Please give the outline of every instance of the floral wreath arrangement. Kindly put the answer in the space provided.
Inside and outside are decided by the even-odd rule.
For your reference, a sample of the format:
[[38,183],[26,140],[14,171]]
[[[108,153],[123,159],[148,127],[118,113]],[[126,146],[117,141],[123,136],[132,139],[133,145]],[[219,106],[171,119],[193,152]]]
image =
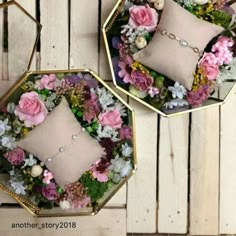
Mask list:
[[107,33],[115,78],[118,85],[133,95],[156,108],[165,112],[171,112],[175,109],[187,109],[202,106],[207,99],[221,88],[223,82],[228,79],[233,79],[233,76],[229,77],[231,70],[235,71],[236,65],[236,53],[235,36],[236,16],[234,11],[226,0],[126,0],[108,29]]
[[58,205],[63,209],[77,209],[87,206],[96,206],[98,200],[102,198],[107,191],[113,188],[132,172],[134,168],[133,157],[131,111],[126,107],[106,88],[88,72],[72,73],[44,74],[31,74],[7,100],[1,108],[0,115],[0,172],[9,174],[10,178],[8,182],[9,189],[31,201],[39,207],[48,209]]

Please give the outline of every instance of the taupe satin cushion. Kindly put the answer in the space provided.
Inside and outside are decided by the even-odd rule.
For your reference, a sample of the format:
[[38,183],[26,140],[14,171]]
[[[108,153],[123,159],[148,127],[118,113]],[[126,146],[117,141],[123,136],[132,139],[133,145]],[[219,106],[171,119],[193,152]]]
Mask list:
[[[35,156],[40,160],[45,163],[47,168],[51,171],[55,179],[59,186],[63,187],[67,184],[77,181],[84,172],[97,160],[103,156],[104,151],[98,142],[89,135],[86,131],[82,131],[81,126],[70,109],[68,103],[64,97],[61,102],[48,116],[43,123],[36,127],[31,131],[28,134],[24,139],[18,141],[17,145]],[[64,152],[59,152],[59,148],[64,147]],[[47,162],[47,159],[54,156],[51,162]],[[73,139],[72,136],[78,134],[76,139]]]
[[[199,54],[193,52],[193,50],[188,47],[181,47],[178,41],[174,40],[162,35],[158,30],[154,36],[148,46],[134,55],[135,60],[149,67],[173,80],[178,82],[184,86],[189,90],[191,90],[194,78],[193,73],[195,72],[199,59]],[[210,41],[212,39],[224,30],[222,27],[216,25],[197,18],[197,17],[183,8],[178,4],[172,0],[165,0],[165,4],[158,27],[160,29],[165,29],[179,38],[188,42],[190,46],[196,47],[203,52],[205,48]]]

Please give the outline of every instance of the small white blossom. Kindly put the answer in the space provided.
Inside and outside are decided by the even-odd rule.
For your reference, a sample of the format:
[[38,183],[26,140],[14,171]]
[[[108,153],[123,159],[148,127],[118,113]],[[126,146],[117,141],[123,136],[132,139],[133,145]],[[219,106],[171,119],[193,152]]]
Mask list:
[[124,105],[120,102],[117,102],[113,105],[115,106],[109,107],[105,110],[108,111],[118,110],[119,112],[121,117],[123,117],[127,116],[127,113]]
[[218,85],[220,85],[225,81],[230,80],[235,81],[236,79],[236,58],[234,58],[228,65],[221,68],[220,71],[220,72],[217,77],[217,81]]
[[171,100],[171,101],[164,104],[164,106],[168,109],[173,109],[175,107],[179,107],[177,106],[181,107],[189,105],[187,101],[183,99],[175,99]]
[[[95,92],[98,96],[98,98],[103,110],[106,111],[108,108],[109,107],[113,104],[114,104],[114,101],[113,96],[109,91],[104,88],[98,88],[100,87],[96,88]],[[92,91],[93,93],[93,90]]]
[[16,194],[25,195],[26,195],[25,189],[27,188],[24,186],[24,181],[14,181],[10,180],[10,184]]
[[37,162],[37,161],[32,154],[29,154],[29,158],[25,158],[24,161],[24,165],[21,167],[22,169],[26,167],[27,166],[34,166]]
[[8,136],[3,136],[1,140],[1,145],[6,148],[11,150],[16,147],[16,142],[15,144],[16,139],[14,137]]
[[[116,174],[118,173],[122,177],[128,176],[132,170],[132,165],[130,159],[129,161],[125,161],[124,158],[120,158],[119,155],[116,155],[115,159],[112,159],[111,161],[111,165],[109,166],[109,170],[111,170],[115,172]],[[115,179],[118,179],[118,176],[116,176]]]
[[126,161],[122,158],[119,157],[119,155],[116,155],[115,159],[112,159],[111,161],[111,165],[109,166],[109,170],[113,170],[115,172],[120,173],[126,164]]
[[8,124],[8,119],[3,120],[5,121],[0,120],[0,136],[4,135],[7,130],[8,132],[11,128]]
[[111,138],[113,142],[116,142],[120,140],[118,137],[118,133],[119,135],[118,131],[117,131],[112,128],[108,126],[105,126],[103,127],[99,124],[97,131],[98,137],[99,140],[103,138]]
[[131,161],[127,161],[126,160],[125,165],[122,169],[120,173],[121,177],[125,177],[129,175],[131,172],[133,168],[132,167]]
[[133,152],[133,148],[131,147],[126,143],[124,144],[122,144],[122,155],[125,157],[130,157]]
[[71,208],[71,205],[69,201],[65,200],[59,202],[59,206],[62,208],[60,209],[67,210]]
[[32,165],[31,174],[32,177],[37,177],[41,175],[43,172],[43,170],[41,166],[39,165],[34,165],[33,167]]
[[113,182],[118,184],[121,180],[121,175],[118,173],[114,173],[113,178],[112,176],[112,180]]
[[175,100],[175,98],[183,99],[184,95],[188,94],[187,93],[187,91],[184,86],[181,85],[177,82],[175,82],[174,87],[170,86],[169,85],[168,90],[172,92],[172,96]]
[[7,104],[7,112],[11,114],[13,114],[16,106],[15,105],[15,104],[10,102],[10,103]]

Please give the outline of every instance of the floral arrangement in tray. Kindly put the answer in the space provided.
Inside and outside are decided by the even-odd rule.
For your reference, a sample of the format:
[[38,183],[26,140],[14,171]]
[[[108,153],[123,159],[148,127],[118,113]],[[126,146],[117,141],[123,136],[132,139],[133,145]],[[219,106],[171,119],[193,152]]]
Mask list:
[[[133,162],[132,131],[132,115],[130,110],[125,106],[105,87],[92,76],[92,74],[85,72],[78,73],[31,74],[10,97],[1,109],[0,116],[0,172],[9,174],[10,178],[8,182],[8,187],[17,194],[24,196],[32,202],[42,208],[51,208],[58,205],[63,209],[73,209],[88,206],[96,205],[97,200],[101,199],[107,191],[115,187],[126,177],[133,171],[134,166]],[[98,142],[104,151],[103,156],[94,162],[81,176],[77,181],[67,184],[63,187],[59,186],[56,182],[53,174],[46,166],[44,162],[40,161],[37,157],[17,146],[17,141],[25,137],[31,132],[37,129],[50,115],[60,103],[62,97],[66,98],[70,108],[77,120],[83,128],[83,131]],[[77,136],[74,135],[71,137],[76,140]]]
[[[225,0],[218,1],[214,0],[176,0],[174,2],[198,18],[224,28],[224,30],[210,41],[204,51],[199,52],[198,48],[189,45],[187,41],[179,38],[167,29],[160,31],[162,37],[169,37],[169,39],[177,41],[184,48],[189,48],[200,55],[194,71],[192,71],[193,82],[189,89],[179,82],[169,78],[156,70],[137,60],[135,56],[151,44],[154,37],[158,30],[159,24],[162,18],[162,13],[166,3],[164,0],[128,0],[124,2],[120,12],[113,21],[107,31],[108,40],[115,78],[117,85],[145,102],[162,111],[170,111],[175,109],[187,109],[200,106],[213,94],[218,91],[227,77],[226,75],[231,69],[236,67],[235,22],[235,12]],[[158,68],[159,59],[156,66]],[[174,51],[172,57],[175,57]],[[198,32],[197,28],[194,32]]]

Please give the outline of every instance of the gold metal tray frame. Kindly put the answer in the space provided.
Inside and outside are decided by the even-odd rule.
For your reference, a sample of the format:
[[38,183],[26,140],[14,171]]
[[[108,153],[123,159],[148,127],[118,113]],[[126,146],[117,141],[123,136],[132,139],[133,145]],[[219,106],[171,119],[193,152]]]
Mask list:
[[[125,3],[125,0],[118,0],[116,4],[106,20],[102,28],[103,35],[105,46],[107,52],[108,60],[112,76],[113,82],[116,88],[120,90],[127,95],[131,97],[152,110],[163,116],[168,118],[176,116],[182,114],[191,113],[189,112],[197,111],[212,107],[219,106],[223,105],[229,98],[231,94],[236,86],[236,81],[235,83],[227,94],[224,99],[217,98],[213,97],[209,97],[208,101],[210,100],[215,102],[214,104],[204,105],[199,107],[193,108],[188,109],[183,111],[179,111],[175,113],[169,114],[167,114],[159,110],[148,103],[137,97],[121,87],[117,84],[113,67],[111,53],[109,47],[108,39],[107,37],[107,33],[111,28],[113,24],[121,12]],[[228,0],[229,4],[233,4],[236,1],[229,1]],[[231,81],[227,81],[225,82],[229,82]]]
[[13,0],[7,2],[0,4],[0,9],[12,6],[14,5],[35,23],[38,29],[37,34],[27,68],[27,70],[15,83],[0,99],[0,106],[2,106],[19,87],[23,83],[26,81],[31,74],[57,73],[76,73],[83,72],[89,73],[118,99],[128,108],[131,113],[131,118],[133,130],[133,160],[133,164],[134,168],[132,172],[110,191],[106,192],[104,196],[100,199],[95,207],[91,207],[83,208],[77,211],[76,210],[66,211],[60,210],[59,206],[49,210],[41,209],[26,198],[21,196],[10,190],[2,184],[0,184],[0,190],[1,190],[11,197],[24,208],[33,216],[38,217],[49,217],[72,216],[83,216],[94,215],[98,213],[104,206],[116,193],[127,181],[137,170],[136,145],[135,119],[134,110],[116,93],[92,70],[88,69],[59,70],[30,71],[30,68],[32,61],[40,35],[40,32],[42,28],[41,24],[35,19],[21,6]]
[[113,90],[93,71],[89,69],[74,69],[72,70],[53,70],[35,71],[31,71],[25,72],[21,79],[20,79],[1,97],[0,102],[0,106],[4,105],[8,100],[14,92],[16,92],[19,87],[26,81],[31,74],[36,74],[59,73],[78,73],[80,72],[85,73],[89,73],[118,99],[122,102],[122,104],[128,108],[131,113],[131,118],[133,130],[133,141],[132,139],[133,147],[133,162],[134,168],[131,174],[125,178],[111,191],[106,192],[103,198],[98,201],[98,205],[92,208],[84,208],[79,211],[59,211],[56,207],[55,209],[45,210],[41,209],[36,205],[35,205],[24,197],[18,195],[4,186],[4,185],[0,184],[0,189],[14,199],[30,213],[31,215],[39,217],[48,217],[71,216],[77,216],[94,215],[98,213],[104,206],[116,193],[127,181],[137,170],[136,140],[135,123],[135,117],[134,110],[117,94]]

